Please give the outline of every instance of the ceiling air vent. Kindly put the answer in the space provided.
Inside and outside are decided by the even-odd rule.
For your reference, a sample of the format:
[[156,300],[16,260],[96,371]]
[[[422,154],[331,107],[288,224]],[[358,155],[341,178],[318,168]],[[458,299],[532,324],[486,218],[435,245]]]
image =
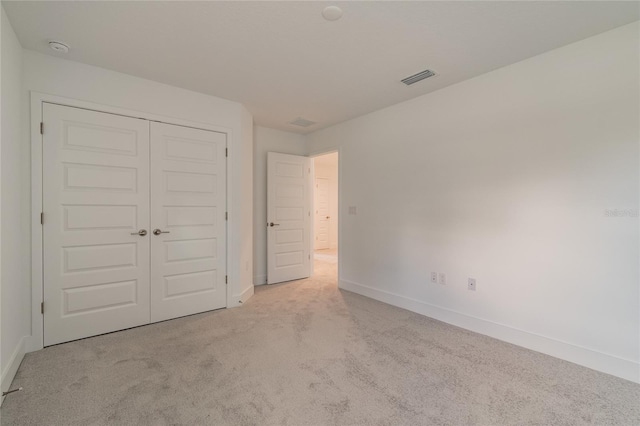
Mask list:
[[425,79],[436,75],[434,71],[430,70],[425,70],[423,71],[408,77],[401,80],[404,84],[409,85],[410,85]]
[[315,122],[298,117],[294,120],[288,123],[290,124],[302,127],[308,127],[314,124],[316,124],[316,122]]

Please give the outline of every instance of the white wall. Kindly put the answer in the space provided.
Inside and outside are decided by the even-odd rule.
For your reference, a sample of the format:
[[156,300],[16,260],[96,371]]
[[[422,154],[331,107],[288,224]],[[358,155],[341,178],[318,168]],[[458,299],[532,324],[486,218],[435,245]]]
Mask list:
[[304,136],[274,129],[254,126],[254,177],[253,181],[254,187],[254,229],[253,233],[254,243],[254,262],[253,266],[254,276],[253,281],[255,285],[266,284],[267,264],[266,254],[267,240],[267,231],[266,227],[267,217],[267,197],[266,190],[267,168],[267,152],[276,152],[295,155],[306,155],[306,146],[304,140]]
[[327,155],[331,158],[331,162],[314,162],[314,177],[328,179],[329,187],[329,214],[330,218],[329,223],[329,249],[336,249],[338,245],[338,158],[337,153]]
[[[0,250],[0,391],[4,391],[1,378],[3,375],[4,367],[2,353],[3,346],[2,343],[2,281],[1,277],[2,269],[2,263],[1,248]],[[1,48],[3,38],[3,32],[7,30],[4,27],[4,23],[7,22],[4,9],[0,3],[0,100],[2,99],[2,75],[3,53],[4,49]],[[2,197],[1,184],[2,183],[1,174],[2,169],[1,164],[2,152],[1,148],[2,136],[2,123],[4,118],[3,113],[2,102],[0,101],[0,242],[2,241],[1,222],[2,215],[1,214]],[[4,399],[0,397],[0,406],[4,400]],[[1,421],[1,416],[2,412],[0,408],[0,423]]]
[[[441,90],[308,135],[309,152],[321,152],[340,146],[341,209],[340,286],[432,317],[619,376],[640,382],[639,275],[639,67],[639,24],[635,23],[546,53]],[[430,271],[447,273],[447,286],[429,283]],[[606,209],[624,209],[626,217],[607,217]],[[467,291],[467,277],[477,278],[477,292]],[[357,206],[357,215],[348,215],[348,206]]]
[[[29,123],[30,91],[56,95],[74,99],[172,118],[224,127],[230,130],[228,170],[228,202],[229,220],[228,224],[229,246],[228,267],[229,283],[227,290],[229,307],[237,306],[253,294],[250,266],[253,262],[252,237],[252,160],[253,142],[252,133],[252,117],[241,104],[104,69],[24,50],[24,80],[22,96],[23,120],[23,143],[29,147],[30,136]],[[20,165],[24,173],[23,181],[26,194],[30,186],[30,152]],[[30,202],[27,196],[25,211],[30,211]],[[24,238],[29,238],[29,228],[24,231]]]
[[20,109],[21,95],[22,49],[3,9],[2,8],[1,25],[1,93],[1,123],[2,121],[0,150],[1,166],[1,203],[2,207],[1,224],[1,271],[0,278],[1,318],[0,369],[2,373],[2,391],[7,391],[24,354],[25,336],[30,335],[30,282],[24,270],[23,255],[28,250],[27,243],[22,232],[29,221],[29,215],[22,205],[23,193],[29,190],[22,178],[23,141],[21,139],[21,120]]

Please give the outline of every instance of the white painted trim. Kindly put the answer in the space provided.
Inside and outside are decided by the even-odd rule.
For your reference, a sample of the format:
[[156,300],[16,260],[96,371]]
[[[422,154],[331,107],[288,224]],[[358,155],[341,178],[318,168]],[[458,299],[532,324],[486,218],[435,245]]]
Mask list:
[[39,350],[43,348],[43,340],[37,340],[39,339],[33,336],[24,336],[26,337],[25,346],[25,353],[28,353],[33,352]]
[[42,137],[39,126],[43,116],[42,107],[44,100],[41,95],[31,92],[31,115],[31,230],[31,251],[32,289],[31,312],[32,316],[31,327],[31,343],[28,349],[32,351],[42,349],[44,340],[43,332],[44,324],[40,306],[43,300],[43,232],[40,221],[40,215],[42,208],[43,183],[42,178]]
[[32,104],[34,99],[38,102],[44,102],[73,107],[80,108],[101,112],[154,121],[206,130],[229,134],[232,133],[232,129],[227,127],[213,125],[208,123],[197,122],[140,111],[132,110],[113,106],[94,103],[60,96],[41,93],[32,91],[31,96]]
[[[40,124],[43,120],[43,114],[42,103],[48,103],[86,109],[101,112],[189,127],[205,130],[226,133],[228,154],[227,163],[227,210],[230,214],[227,223],[227,273],[231,280],[234,271],[230,270],[229,265],[233,265],[234,255],[229,249],[229,244],[236,215],[232,208],[230,200],[232,184],[232,162],[228,160],[232,154],[233,140],[234,136],[231,128],[192,121],[85,101],[31,91],[30,96],[31,168],[31,209],[32,251],[31,249],[32,269],[31,337],[27,343],[26,348],[27,352],[35,351],[43,348],[44,317],[41,313],[40,305],[43,300],[43,275],[42,240],[43,236],[40,218],[42,207],[43,184],[42,179],[42,136],[40,132]],[[227,291],[227,307],[239,306],[237,297]]]
[[450,324],[529,349],[568,361],[573,363],[635,382],[640,384],[640,362],[619,357],[519,329],[431,304],[425,302],[344,279],[339,279],[339,288],[346,290]]
[[[23,336],[20,340],[14,351],[11,356],[4,371],[2,371],[0,386],[2,392],[8,391],[14,378],[23,359],[25,354],[25,344],[28,336]],[[0,406],[4,400],[4,396],[0,401]]]
[[254,295],[254,286],[252,285],[248,287],[242,292],[242,293],[234,295],[234,305],[228,307],[233,307],[238,306],[247,301],[248,299]]
[[267,275],[265,274],[261,274],[263,275],[255,275],[253,281],[255,286],[256,285],[263,285],[267,284]]
[[315,162],[311,160],[310,156],[309,167],[309,173],[307,183],[309,189],[308,194],[308,199],[309,211],[308,213],[310,226],[309,233],[309,277],[312,277],[314,273],[315,263],[313,256],[315,251],[315,216],[310,214],[315,211],[315,172]]

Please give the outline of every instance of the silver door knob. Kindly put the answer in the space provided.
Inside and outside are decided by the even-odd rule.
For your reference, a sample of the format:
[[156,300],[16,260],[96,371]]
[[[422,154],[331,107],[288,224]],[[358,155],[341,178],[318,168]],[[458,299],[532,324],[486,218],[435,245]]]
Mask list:
[[160,229],[157,228],[152,231],[154,235],[157,235],[155,236],[165,233],[170,233],[170,231],[163,231]]
[[145,229],[141,229],[137,232],[133,233],[130,234],[133,235],[146,236],[147,234],[147,230]]
[[281,225],[276,223],[270,222],[269,225],[270,227],[279,226]]

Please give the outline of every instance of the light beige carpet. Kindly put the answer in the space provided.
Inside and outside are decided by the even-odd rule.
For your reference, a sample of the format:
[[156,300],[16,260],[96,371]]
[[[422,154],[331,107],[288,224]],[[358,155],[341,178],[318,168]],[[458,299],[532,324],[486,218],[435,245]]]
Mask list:
[[324,249],[320,250],[315,250],[314,255],[314,260],[322,261],[323,262],[336,264],[337,262],[337,252],[334,248],[333,250],[329,249]]
[[27,355],[12,386],[23,386],[25,391],[8,396],[1,411],[4,425],[356,425],[563,425],[567,424],[640,425],[640,385],[632,383],[451,326],[338,289],[335,283],[335,264],[317,261],[315,278],[273,286],[257,288],[256,295],[241,308],[212,312],[60,345]]

